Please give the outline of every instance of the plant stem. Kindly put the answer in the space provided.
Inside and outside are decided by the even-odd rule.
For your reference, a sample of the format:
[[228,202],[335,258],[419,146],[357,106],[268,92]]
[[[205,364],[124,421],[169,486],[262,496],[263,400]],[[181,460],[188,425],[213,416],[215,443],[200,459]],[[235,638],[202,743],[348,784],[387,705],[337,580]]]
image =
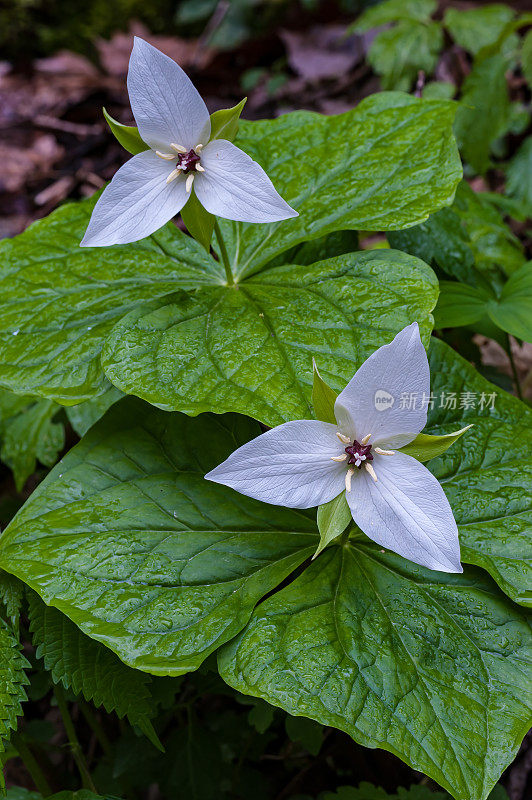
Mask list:
[[97,717],[87,702],[82,700],[78,700],[79,707],[86,721],[93,732],[102,749],[106,755],[110,756],[112,752],[112,745],[107,735]]
[[81,777],[83,788],[87,788],[97,794],[97,791],[85,761],[80,743],[77,737],[74,726],[69,711],[63,688],[58,683],[54,688],[54,692],[65,730],[72,752],[75,761]]
[[14,733],[11,738],[12,743],[30,775],[38,792],[39,792],[45,797],[49,797],[52,791],[40,767],[31,751],[21,735],[18,733]]
[[510,337],[506,333],[507,345],[507,351],[509,356],[512,372],[514,382],[518,398],[523,400],[522,392],[517,370],[512,351],[511,342]]
[[227,281],[227,285],[230,286],[234,285],[234,278],[231,269],[228,255],[224,240],[218,224],[218,220],[215,218],[214,225],[214,231],[219,247],[222,261],[224,265]]

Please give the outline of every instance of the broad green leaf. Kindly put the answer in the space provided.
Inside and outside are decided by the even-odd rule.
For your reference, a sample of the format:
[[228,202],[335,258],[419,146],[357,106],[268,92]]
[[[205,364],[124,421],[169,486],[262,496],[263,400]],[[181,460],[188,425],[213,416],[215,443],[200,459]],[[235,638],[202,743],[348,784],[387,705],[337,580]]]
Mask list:
[[62,422],[54,421],[61,409],[57,404],[50,400],[14,394],[6,390],[0,390],[0,458],[13,472],[17,490],[21,491],[27,479],[36,470],[37,461],[50,468],[57,461],[58,455],[64,446],[65,438],[64,428]]
[[437,305],[434,314],[435,328],[444,328],[457,327],[473,324],[482,318],[486,312],[487,305],[491,298],[490,294],[483,289],[454,281],[440,281],[440,292]]
[[318,359],[321,374],[333,389],[342,390],[362,362],[379,346],[390,341],[397,332],[416,318],[425,337],[433,319],[429,313],[435,303],[437,283],[428,266],[399,252],[379,250],[353,253],[303,267],[290,265],[267,269],[236,286],[201,287],[193,294],[152,303],[126,315],[109,336],[102,355],[102,363],[110,381],[127,394],[134,394],[160,407],[192,414],[212,410],[218,413],[231,410],[247,414],[271,426],[287,420],[312,417],[311,394],[313,381],[312,358]]
[[150,148],[141,138],[137,126],[127,126],[112,118],[103,107],[103,114],[113,134],[120,144],[133,156]]
[[526,211],[525,215],[532,216],[532,135],[526,138],[510,161],[507,167],[506,174],[507,181],[506,186],[507,193],[513,198],[522,202]]
[[352,26],[351,30],[358,32],[366,32],[376,27],[406,19],[427,22],[436,10],[438,5],[437,0],[385,0],[385,1],[366,9]]
[[211,125],[211,140],[218,139],[223,139],[233,141],[238,132],[240,116],[244,108],[247,98],[243,98],[237,105],[231,108],[219,110],[210,115]]
[[301,715],[345,731],[362,745],[387,749],[449,790],[456,800],[484,800],[506,766],[511,762],[532,720],[530,679],[530,622],[525,611],[505,598],[485,573],[469,568],[462,576],[426,570],[390,553],[385,553],[363,536],[352,538],[349,544],[328,549],[293,582],[258,606],[245,630],[219,652],[219,670],[226,683],[241,692],[261,698],[295,716]]
[[215,217],[202,206],[197,197],[193,187],[190,196],[186,204],[181,211],[181,216],[186,227],[191,236],[203,246],[207,252],[209,252],[214,228]]
[[352,521],[351,513],[344,491],[335,498],[327,503],[320,505],[317,511],[317,523],[320,536],[320,540],[316,550],[312,558],[314,559],[333,541],[345,531]]
[[[348,312],[331,295],[323,309],[324,282],[333,276],[326,270],[320,281],[314,265],[313,277],[319,285],[296,297],[294,284],[288,289],[289,302],[272,305],[273,319],[261,316],[268,309],[257,307],[259,274],[273,258],[311,239],[324,241],[328,234],[348,229],[403,227],[420,221],[452,199],[461,168],[451,130],[454,104],[424,101],[397,94],[382,94],[364,101],[353,111],[335,118],[301,112],[267,122],[242,123],[240,144],[264,165],[282,195],[297,204],[301,217],[270,225],[245,225],[223,221],[223,225],[238,287],[227,288],[222,266],[197,244],[170,224],[140,243],[110,248],[79,248],[94,200],[63,207],[15,239],[0,243],[0,284],[5,297],[0,322],[0,384],[21,393],[37,394],[72,406],[106,391],[107,385],[100,366],[100,352],[115,323],[135,309],[147,316],[158,297],[177,315],[184,335],[184,314],[194,335],[208,331],[209,360],[225,361],[208,374],[194,374],[191,394],[203,395],[206,380],[208,397],[219,377],[223,388],[213,395],[228,394],[227,380],[245,381],[235,389],[246,413],[255,413],[244,402],[249,393],[256,395],[264,367],[270,379],[264,390],[278,395],[279,369],[302,371],[308,383],[309,369],[298,344],[297,365],[287,363],[282,348],[291,348],[286,321],[297,319],[302,331],[316,332],[321,322],[311,317],[322,310],[330,320],[334,305],[335,327],[344,328],[364,304],[365,293]],[[172,353],[177,363],[163,369],[164,396],[191,355],[187,335],[185,349]],[[231,320],[231,338],[237,337],[240,346],[229,351],[226,342],[227,312],[241,314],[243,330],[239,333]],[[424,301],[409,309],[423,318],[432,306],[432,286]],[[363,320],[374,348],[389,339],[373,336],[372,320]],[[295,269],[286,266],[276,274],[296,283]],[[329,170],[309,171],[308,164],[320,164],[326,152]],[[399,311],[399,301],[395,312],[404,326],[414,318]],[[286,331],[280,350],[276,333],[281,325]],[[284,291],[267,289],[284,301]],[[427,289],[408,287],[407,295]],[[334,371],[344,359],[339,350]],[[254,286],[243,278],[255,274]],[[291,169],[286,168],[286,153],[290,153]],[[157,403],[174,408],[161,396]],[[272,271],[263,278],[270,287]],[[263,350],[271,354],[263,364]],[[405,284],[412,276],[407,269]],[[259,396],[257,406],[265,405]]]
[[409,444],[401,448],[399,451],[415,458],[421,462],[425,462],[442,454],[447,451],[452,444],[468,430],[472,427],[472,423],[459,430],[448,434],[440,435],[434,435],[421,433]]
[[336,417],[334,411],[335,401],[338,393],[332,390],[330,386],[324,381],[319,372],[318,366],[313,358],[313,375],[312,402],[315,419],[330,423],[336,424]]
[[103,393],[95,397],[75,406],[69,406],[65,409],[67,417],[74,431],[81,437],[100,419],[110,407],[124,396],[122,392],[107,381],[107,387]]
[[0,242],[1,261],[0,284],[3,300],[0,316],[0,384],[21,394],[38,394],[71,406],[106,391],[108,386],[100,366],[99,356],[104,340],[117,320],[133,308],[154,298],[203,284],[217,284],[223,280],[219,265],[195,242],[170,224],[142,242],[110,248],[80,248],[79,244],[95,202],[91,200],[63,206],[47,218],[32,225],[21,236]]
[[482,378],[471,365],[441,341],[433,339],[429,353],[434,401],[428,412],[428,423],[424,432],[441,435],[473,424],[472,428],[444,453],[427,464],[442,485],[451,505],[459,529],[462,561],[478,565],[490,572],[503,591],[517,603],[532,606],[532,543],[530,535],[532,520],[532,412],[525,404]]
[[419,71],[423,70],[426,74],[431,75],[435,68],[444,42],[443,31],[439,22],[421,22],[406,20],[400,22],[392,28],[380,32],[373,41],[368,56],[368,60],[376,73],[380,75],[383,89],[409,91],[415,81]]
[[508,5],[498,4],[489,4],[479,8],[459,9],[451,7],[446,9],[443,22],[455,42],[474,56],[483,48],[496,42],[508,23],[514,18],[515,13]]
[[532,342],[532,261],[529,261],[510,277],[504,286],[498,299],[492,299],[488,304],[487,310],[490,317],[500,328],[525,341]]
[[[24,687],[30,682],[24,670],[31,666],[20,651],[22,647],[4,620],[0,618],[0,673],[2,677],[0,684],[0,753],[4,751],[6,742],[9,738],[10,731],[17,729],[17,717],[22,715],[21,703],[27,699]],[[0,773],[0,787],[5,788],[3,769]]]
[[421,100],[401,93],[381,93],[365,99],[353,110],[337,116],[324,116],[308,112],[294,112],[273,120],[254,122],[241,121],[236,144],[262,165],[284,199],[299,212],[299,217],[279,223],[252,225],[222,220],[221,225],[231,258],[234,274],[240,279],[258,271],[277,255],[300,243],[339,230],[384,230],[404,228],[420,223],[436,210],[451,203],[461,174],[461,166],[452,132],[452,124],[457,105],[451,102]]
[[45,669],[50,672],[55,683],[60,683],[76,695],[80,694],[97,707],[103,706],[107,713],[115,712],[119,718],[127,717],[130,723],[139,727],[157,748],[163,749],[150,720],[154,710],[151,695],[148,689],[150,679],[146,674],[127,666],[110,650],[87,636],[67,617],[55,608],[45,605],[35,593],[29,595],[29,612],[30,626],[37,657],[43,659]]
[[204,479],[204,474],[245,441],[261,432],[256,422],[236,416],[205,415],[197,419],[159,411],[129,397],[114,406],[64,458],[40,485],[0,539],[1,567],[20,577],[50,605],[65,613],[82,631],[111,649],[128,665],[156,674],[178,675],[197,668],[208,655],[244,627],[256,602],[280,583],[314,551],[317,537],[312,513],[268,507]]
[[335,231],[322,237],[301,243],[278,255],[267,264],[268,268],[290,264],[297,264],[307,266],[319,261],[353,252],[359,250],[359,232],[346,230],[348,231]]
[[455,84],[444,81],[428,81],[423,88],[422,95],[424,99],[441,100],[450,100],[454,97],[456,90]]
[[490,152],[492,143],[506,132],[510,116],[510,103],[506,75],[508,64],[507,58],[499,53],[474,64],[471,72],[464,81],[460,107],[456,116],[455,131],[462,155],[475,171],[484,174],[490,166]]
[[407,230],[387,233],[392,247],[404,250],[423,259],[427,263],[437,265],[440,269],[462,282],[482,286],[502,287],[507,277],[520,268],[525,261],[522,244],[504,221],[500,213],[482,193],[475,193],[465,181],[459,185],[453,205],[434,214],[423,224]]

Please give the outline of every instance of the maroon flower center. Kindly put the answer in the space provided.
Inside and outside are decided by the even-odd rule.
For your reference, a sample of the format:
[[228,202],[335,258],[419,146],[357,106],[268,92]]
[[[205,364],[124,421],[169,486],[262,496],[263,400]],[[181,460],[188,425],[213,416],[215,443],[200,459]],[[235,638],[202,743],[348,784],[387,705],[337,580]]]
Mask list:
[[348,457],[347,464],[357,466],[360,470],[365,462],[373,461],[373,456],[371,453],[371,444],[362,445],[356,440],[354,440],[353,444],[345,448],[345,452]]
[[196,153],[194,149],[192,149],[184,154],[179,154],[177,163],[179,168],[183,170],[183,172],[187,173],[191,171],[196,171],[196,166],[200,161],[200,156]]

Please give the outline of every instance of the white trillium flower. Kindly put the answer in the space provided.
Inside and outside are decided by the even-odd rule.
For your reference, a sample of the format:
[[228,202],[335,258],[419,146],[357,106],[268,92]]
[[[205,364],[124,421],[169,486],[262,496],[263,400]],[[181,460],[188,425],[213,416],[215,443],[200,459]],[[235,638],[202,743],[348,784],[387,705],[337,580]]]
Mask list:
[[140,136],[150,149],[137,154],[119,169],[97,202],[81,246],[103,246],[133,242],[152,234],[179,212],[188,201],[193,186],[198,200],[211,214],[237,221],[260,223],[275,222],[299,215],[281,197],[262,168],[244,152],[227,140],[219,139],[209,141],[211,133],[210,117],[206,105],[188,77],[174,61],[140,38],[135,37],[129,68],[127,82],[131,105]]
[[[415,395],[419,400],[430,395],[430,378],[428,362],[416,322],[401,331],[390,344],[381,347],[364,362],[335,401],[336,425],[316,420],[299,420],[285,423],[266,432],[241,447],[205,476],[209,480],[226,485],[245,495],[268,503],[295,508],[311,508],[331,501],[344,490],[354,521],[370,539],[412,561],[432,569],[447,572],[462,572],[457,526],[451,508],[440,484],[427,468],[414,458],[395,449],[410,444],[426,425],[427,417],[426,403],[406,404],[399,402],[404,393]],[[374,400],[383,390],[396,400],[384,409]]]

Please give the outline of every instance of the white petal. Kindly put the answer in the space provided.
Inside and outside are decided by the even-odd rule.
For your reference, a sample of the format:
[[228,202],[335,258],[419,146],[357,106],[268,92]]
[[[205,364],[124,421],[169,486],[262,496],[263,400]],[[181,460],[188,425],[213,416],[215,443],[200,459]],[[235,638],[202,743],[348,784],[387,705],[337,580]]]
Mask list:
[[346,387],[339,395],[335,404],[335,412],[340,430],[360,440],[367,434],[371,434],[370,444],[391,448],[404,446],[414,439],[425,426],[427,418],[427,403],[430,393],[430,376],[428,360],[420,338],[418,324],[414,322],[399,332],[390,344],[382,346],[363,363]]
[[343,447],[336,437],[336,426],[324,422],[299,420],[285,423],[263,434],[236,450],[221,464],[205,476],[209,480],[226,485],[245,495],[267,503],[295,508],[310,508],[329,501],[343,490],[346,471],[345,465],[332,461],[331,457],[341,455]]
[[199,143],[207,144],[210,134],[210,118],[206,105],[186,74],[173,60],[142,39],[135,37],[129,65],[127,83],[131,106],[141,137],[151,148],[167,152],[171,143],[176,143],[190,149]]
[[196,176],[195,187],[196,195],[206,210],[213,214],[227,219],[246,222],[263,223],[273,222],[298,216],[297,212],[289,206],[277,192],[269,178],[259,164],[230,142],[225,140],[213,140],[201,152],[201,163],[206,171]]
[[405,454],[397,453],[393,456],[376,456],[373,465],[378,481],[373,480],[364,468],[356,471],[353,477],[351,492],[346,494],[354,521],[370,539],[412,561],[432,569],[447,572],[462,572],[457,526],[450,505],[437,479],[420,462]]
[[175,167],[175,163],[161,160],[150,150],[136,155],[120,168],[104,191],[96,204],[82,242],[80,246],[103,246],[128,243],[142,239],[157,230],[179,212],[190,196],[186,191],[184,178],[180,176],[169,184],[165,181]]

